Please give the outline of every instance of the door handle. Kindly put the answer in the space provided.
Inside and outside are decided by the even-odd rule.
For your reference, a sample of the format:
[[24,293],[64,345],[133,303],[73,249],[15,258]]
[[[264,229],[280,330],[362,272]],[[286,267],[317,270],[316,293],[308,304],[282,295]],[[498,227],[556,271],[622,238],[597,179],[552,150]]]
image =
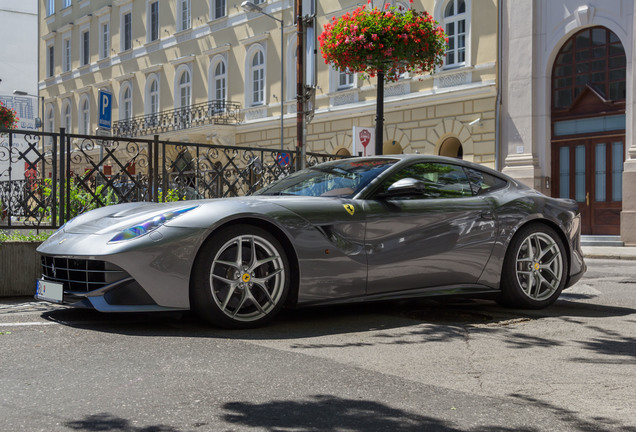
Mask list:
[[586,205],[589,206],[589,192],[587,192],[586,195]]

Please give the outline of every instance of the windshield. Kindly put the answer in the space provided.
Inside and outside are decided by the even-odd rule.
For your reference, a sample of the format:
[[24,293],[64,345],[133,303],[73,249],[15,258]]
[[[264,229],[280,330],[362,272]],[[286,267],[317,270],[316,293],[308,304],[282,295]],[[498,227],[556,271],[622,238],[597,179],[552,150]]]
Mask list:
[[258,191],[253,195],[287,195],[344,197],[352,198],[382,172],[398,161],[394,159],[384,159],[374,158],[372,159],[347,159],[329,162],[314,166],[285,177]]

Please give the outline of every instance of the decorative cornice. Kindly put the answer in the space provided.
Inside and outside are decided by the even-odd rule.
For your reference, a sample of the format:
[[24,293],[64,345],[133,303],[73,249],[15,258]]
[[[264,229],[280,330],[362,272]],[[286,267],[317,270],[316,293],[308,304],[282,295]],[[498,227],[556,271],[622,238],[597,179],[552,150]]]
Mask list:
[[71,32],[73,28],[74,23],[72,22],[69,23],[57,29],[58,32],[63,35],[66,33]]
[[76,25],[79,26],[81,26],[90,23],[92,16],[91,14],[88,14],[76,20]]
[[101,8],[94,13],[96,17],[102,17],[111,13],[112,9],[112,5],[108,5],[106,6]]
[[125,74],[112,78],[116,81],[120,83],[124,81],[130,80],[134,78],[134,73],[127,73],[129,74]]
[[42,38],[45,42],[55,38],[56,34],[57,36],[57,31],[54,30],[52,31],[46,35],[45,34]]
[[230,51],[232,47],[230,43],[226,43],[226,44],[207,50],[203,51],[202,54],[204,55],[213,56],[222,53],[228,52]]
[[265,32],[260,34],[259,34],[240,40],[240,44],[245,45],[249,45],[254,43],[263,41],[268,39],[270,34],[269,32]]
[[162,63],[157,65],[153,65],[149,67],[142,69],[141,72],[146,75],[160,71],[163,67]]
[[86,86],[76,90],[74,91],[78,94],[81,95],[88,92],[92,91],[93,87],[92,85],[87,85],[89,86]]
[[170,60],[171,65],[177,66],[185,63],[189,63],[193,62],[196,58],[197,57],[193,54],[185,56],[176,59]]

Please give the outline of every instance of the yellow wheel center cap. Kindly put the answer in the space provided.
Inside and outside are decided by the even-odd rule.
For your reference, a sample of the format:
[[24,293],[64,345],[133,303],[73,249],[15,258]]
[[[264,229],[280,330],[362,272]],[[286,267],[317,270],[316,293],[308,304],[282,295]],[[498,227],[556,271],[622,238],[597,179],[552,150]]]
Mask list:
[[540,265],[537,261],[534,265],[534,268],[537,272],[540,268]]
[[251,276],[247,273],[244,273],[242,277],[242,281],[246,283],[250,281],[251,280]]

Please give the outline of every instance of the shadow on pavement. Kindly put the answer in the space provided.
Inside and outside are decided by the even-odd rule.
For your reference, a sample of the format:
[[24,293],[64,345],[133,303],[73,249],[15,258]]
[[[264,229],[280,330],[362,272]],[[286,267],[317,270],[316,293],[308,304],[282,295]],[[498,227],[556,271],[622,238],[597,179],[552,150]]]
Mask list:
[[[564,300],[560,300],[549,308],[537,311],[506,309],[486,299],[452,299],[420,300],[348,305],[285,310],[268,326],[249,330],[225,330],[212,327],[200,321],[190,313],[106,314],[91,310],[74,309],[65,307],[42,313],[43,319],[60,323],[66,326],[104,332],[140,336],[161,336],[219,338],[254,340],[275,340],[300,339],[359,332],[380,332],[375,338],[381,339],[381,330],[402,329],[402,335],[420,335],[419,343],[426,341],[450,341],[467,336],[465,331],[505,335],[510,346],[517,348],[558,345],[560,343],[546,338],[525,335],[513,330],[525,322],[546,319],[556,319],[566,322],[584,325],[584,318],[620,317],[635,314],[635,309]],[[605,354],[629,355],[634,357],[634,338],[627,340],[625,335],[602,334],[602,329],[598,329],[599,339],[586,342],[586,348]],[[416,343],[411,341],[394,340],[393,343]],[[364,344],[374,344],[367,340]]]

